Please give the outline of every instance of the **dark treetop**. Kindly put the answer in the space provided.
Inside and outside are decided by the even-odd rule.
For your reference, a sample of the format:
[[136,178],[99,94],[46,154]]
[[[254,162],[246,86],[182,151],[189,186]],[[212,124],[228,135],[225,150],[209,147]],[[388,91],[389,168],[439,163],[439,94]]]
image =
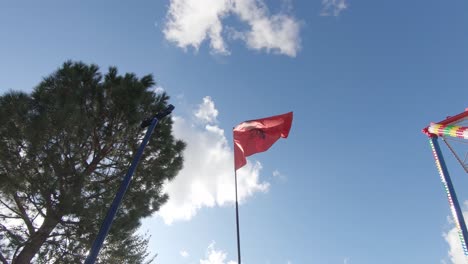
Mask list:
[[[79,263],[83,262],[108,208],[145,132],[140,126],[141,121],[164,109],[169,98],[165,93],[155,94],[151,88],[156,84],[150,74],[139,79],[133,74],[118,75],[117,68],[112,68],[104,75],[100,73],[98,67],[77,62],[65,62],[62,67],[42,81],[31,94],[11,91],[0,98],[0,263]],[[182,153],[186,144],[173,138],[171,118],[164,118],[158,125],[144,153],[99,257],[100,263],[142,263],[148,255],[146,249],[148,237],[134,234],[142,218],[153,214],[169,198],[161,192],[163,183],[174,178],[183,165]]]

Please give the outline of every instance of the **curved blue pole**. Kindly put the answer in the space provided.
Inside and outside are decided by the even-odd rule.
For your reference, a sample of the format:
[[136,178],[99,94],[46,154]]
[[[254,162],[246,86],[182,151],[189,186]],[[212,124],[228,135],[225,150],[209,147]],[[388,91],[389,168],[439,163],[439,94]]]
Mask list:
[[467,244],[468,234],[466,225],[455,191],[449,174],[442,154],[438,143],[437,136],[431,134],[430,139],[430,143],[436,163],[442,182],[444,185],[452,214],[453,218],[458,230],[460,242],[461,242],[465,257],[468,257],[468,248]]
[[94,264],[104,241],[109,231],[115,216],[125,194],[128,188],[133,174],[136,168],[143,153],[144,149],[148,142],[159,120],[155,117],[152,119],[145,136],[139,148],[125,177],[120,186],[118,191],[106,216],[102,224],[99,232],[93,244],[90,252],[84,264]]

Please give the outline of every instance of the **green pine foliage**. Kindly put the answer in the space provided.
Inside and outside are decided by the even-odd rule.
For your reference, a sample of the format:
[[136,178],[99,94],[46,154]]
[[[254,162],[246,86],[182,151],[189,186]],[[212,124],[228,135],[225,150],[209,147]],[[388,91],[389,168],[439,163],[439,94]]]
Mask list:
[[[165,108],[169,98],[165,93],[156,94],[151,90],[155,83],[151,74],[140,78],[130,72],[120,76],[116,68],[111,68],[103,75],[96,65],[89,65],[79,62],[66,62],[55,72],[46,78],[29,94],[18,92],[9,92],[0,97],[0,263],[82,263],[97,233],[101,223],[146,131],[139,127],[140,122]],[[174,178],[182,167],[185,143],[175,139],[172,134],[172,122],[169,117],[160,121],[140,161],[99,257],[99,263],[142,263],[148,259],[147,245],[149,237],[135,234],[142,218],[153,215],[168,198],[162,191],[163,183]]]

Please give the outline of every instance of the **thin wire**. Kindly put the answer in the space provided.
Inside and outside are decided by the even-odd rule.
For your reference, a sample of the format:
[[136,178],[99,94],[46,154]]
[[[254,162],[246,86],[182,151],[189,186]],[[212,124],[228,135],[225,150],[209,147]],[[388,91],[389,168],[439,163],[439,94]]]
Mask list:
[[456,142],[466,144],[468,144],[468,141],[465,139],[457,138],[453,137],[447,138],[445,136],[441,136],[443,137],[447,140]]
[[468,169],[466,164],[461,160],[452,147],[445,138],[446,137],[442,137],[443,142],[444,142],[455,157],[456,159],[459,163],[464,169],[466,173],[468,173]]

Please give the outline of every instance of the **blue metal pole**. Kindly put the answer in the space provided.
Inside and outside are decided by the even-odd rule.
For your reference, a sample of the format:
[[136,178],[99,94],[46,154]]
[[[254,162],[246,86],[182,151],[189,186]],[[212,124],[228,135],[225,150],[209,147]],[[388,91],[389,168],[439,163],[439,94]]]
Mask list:
[[436,135],[430,135],[430,144],[432,148],[437,167],[443,184],[444,184],[453,218],[457,227],[459,233],[459,237],[465,256],[468,257],[468,247],[466,242],[468,238],[468,234],[466,225],[455,191],[449,174],[442,154],[440,148]]
[[93,244],[90,252],[84,264],[94,264],[97,257],[104,241],[109,231],[115,216],[123,198],[128,188],[133,174],[136,168],[143,153],[143,151],[149,140],[158,122],[158,120],[155,116],[151,121],[145,136],[139,148],[125,177],[120,186],[118,191],[106,216],[104,221],[101,226],[100,230]]

